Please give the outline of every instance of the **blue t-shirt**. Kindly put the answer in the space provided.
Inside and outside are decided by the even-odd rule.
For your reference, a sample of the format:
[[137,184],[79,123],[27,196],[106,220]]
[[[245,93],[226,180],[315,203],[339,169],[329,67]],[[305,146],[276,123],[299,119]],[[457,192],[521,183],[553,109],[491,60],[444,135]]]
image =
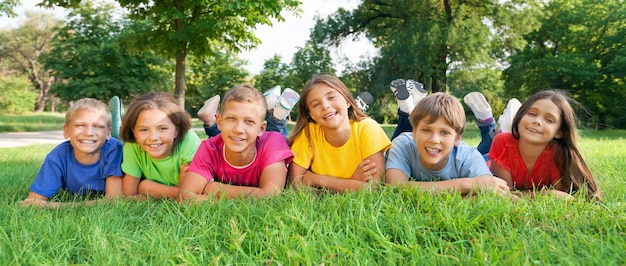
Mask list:
[[417,145],[410,132],[406,132],[401,134],[393,140],[386,163],[386,169],[394,168],[402,171],[409,177],[409,181],[420,181],[424,182],[431,181],[439,181],[455,179],[465,177],[474,177],[482,175],[492,175],[483,157],[477,149],[469,146],[462,142],[457,146],[453,148],[449,155],[448,161],[444,168],[438,171],[432,171],[425,168],[420,162],[420,156],[416,146]]
[[46,157],[41,168],[30,189],[33,192],[49,198],[55,195],[61,188],[72,194],[86,194],[89,192],[105,192],[105,179],[111,176],[122,176],[121,166],[122,158],[122,145],[116,138],[111,138],[105,142],[101,150],[101,154],[100,159],[96,163],[89,165],[85,165],[79,162],[75,159],[74,150],[69,141],[65,141],[53,149]]

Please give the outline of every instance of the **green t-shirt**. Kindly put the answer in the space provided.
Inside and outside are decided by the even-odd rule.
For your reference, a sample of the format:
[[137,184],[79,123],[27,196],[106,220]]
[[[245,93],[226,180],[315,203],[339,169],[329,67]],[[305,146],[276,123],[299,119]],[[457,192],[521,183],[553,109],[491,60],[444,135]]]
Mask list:
[[161,159],[154,159],[148,154],[136,143],[124,143],[123,148],[123,152],[122,171],[126,174],[139,178],[144,178],[167,185],[173,186],[178,184],[179,180],[181,165],[190,163],[201,141],[194,131],[189,130],[181,142],[175,148],[173,153],[168,157]]

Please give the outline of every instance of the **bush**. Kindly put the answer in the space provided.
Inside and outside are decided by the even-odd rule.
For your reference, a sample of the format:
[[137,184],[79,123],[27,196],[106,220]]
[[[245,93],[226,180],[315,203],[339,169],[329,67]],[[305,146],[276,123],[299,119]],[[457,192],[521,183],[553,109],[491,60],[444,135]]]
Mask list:
[[0,79],[0,113],[20,113],[32,111],[37,99],[37,92],[33,91],[32,86],[24,77],[14,77],[12,78],[4,78]]

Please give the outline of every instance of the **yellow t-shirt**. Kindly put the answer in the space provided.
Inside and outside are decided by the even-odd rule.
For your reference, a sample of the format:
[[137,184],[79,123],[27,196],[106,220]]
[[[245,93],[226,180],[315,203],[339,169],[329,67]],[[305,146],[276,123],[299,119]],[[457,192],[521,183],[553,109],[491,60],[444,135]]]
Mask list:
[[[351,135],[348,141],[343,145],[339,147],[334,147],[328,143],[325,139],[324,133],[318,123],[310,122],[296,138],[291,147],[294,157],[293,162],[304,168],[308,168],[315,173],[341,178],[350,178],[360,163],[366,158],[380,151],[384,152],[391,146],[391,142],[379,124],[374,120],[369,117],[358,122],[351,120],[350,124],[351,128]],[[310,141],[305,133],[308,130],[310,137]]]

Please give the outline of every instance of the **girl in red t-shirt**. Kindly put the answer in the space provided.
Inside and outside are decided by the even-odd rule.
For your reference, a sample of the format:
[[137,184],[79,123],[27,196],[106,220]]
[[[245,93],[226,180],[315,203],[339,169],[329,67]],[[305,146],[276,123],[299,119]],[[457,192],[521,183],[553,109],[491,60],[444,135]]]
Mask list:
[[512,133],[500,133],[493,140],[489,155],[492,170],[495,175],[507,181],[509,187],[528,191],[544,189],[545,192],[564,197],[568,197],[582,189],[587,193],[587,198],[600,199],[600,193],[595,179],[581,155],[577,147],[576,138],[576,116],[569,102],[570,98],[564,92],[556,90],[545,90],[537,93],[528,98],[522,105],[512,121]]

